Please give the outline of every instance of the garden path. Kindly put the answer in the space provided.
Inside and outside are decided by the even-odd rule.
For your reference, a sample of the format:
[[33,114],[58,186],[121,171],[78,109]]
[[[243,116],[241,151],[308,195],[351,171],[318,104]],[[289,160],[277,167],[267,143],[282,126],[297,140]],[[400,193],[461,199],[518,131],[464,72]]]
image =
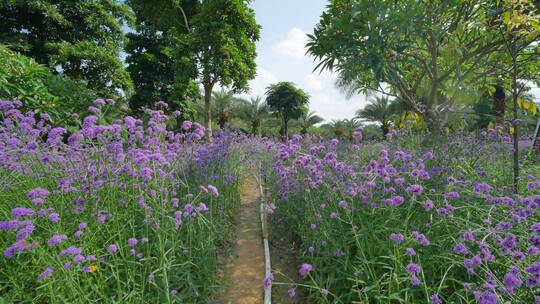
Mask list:
[[259,304],[263,302],[263,288],[262,283],[264,278],[265,268],[265,264],[261,229],[259,217],[259,201],[260,197],[259,188],[256,179],[247,177],[242,187],[241,200],[242,205],[237,220],[237,240],[233,255],[229,260],[225,269],[227,287],[220,299],[220,304]]

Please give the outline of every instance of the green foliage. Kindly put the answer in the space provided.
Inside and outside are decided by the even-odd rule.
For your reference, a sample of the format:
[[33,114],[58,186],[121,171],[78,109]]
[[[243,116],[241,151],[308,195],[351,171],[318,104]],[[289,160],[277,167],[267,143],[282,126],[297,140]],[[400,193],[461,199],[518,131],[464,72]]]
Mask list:
[[88,88],[93,90],[101,96],[106,97],[118,97],[130,92],[132,86],[130,77],[119,58],[119,49],[115,52],[107,48],[96,47],[94,41],[80,41],[73,43],[63,41],[58,43],[51,43],[47,46],[55,49],[56,53],[50,56],[50,64],[60,69],[62,73],[76,79],[82,80]]
[[377,140],[381,138],[382,136],[381,128],[378,126],[374,124],[369,124],[362,127],[362,131],[363,139],[366,140]]
[[254,135],[260,135],[260,130],[263,120],[268,118],[269,111],[268,107],[266,103],[262,101],[262,97],[251,97],[250,100],[238,99],[237,100],[236,110],[237,116],[247,122],[251,129],[251,133]]
[[245,91],[248,87],[248,81],[256,76],[256,67],[255,58],[257,54],[255,43],[259,38],[260,28],[256,21],[253,9],[249,7],[249,1],[243,0],[206,0],[201,3],[197,13],[190,24],[193,28],[189,36],[187,48],[195,57],[199,74],[204,90],[205,112],[205,125],[207,129],[207,137],[211,132],[211,94],[214,86],[218,84],[224,87],[229,87],[235,93]]
[[493,122],[495,116],[495,112],[493,108],[493,104],[489,97],[483,97],[479,102],[475,104],[473,108],[475,113],[477,116],[476,121],[475,128],[481,129],[488,128],[489,124]]
[[193,56],[186,47],[188,29],[185,22],[191,19],[195,13],[197,1],[176,1],[166,0],[160,1],[132,0],[128,2],[135,14],[137,21],[134,32],[128,33],[126,46],[128,70],[134,83],[134,93],[130,100],[130,107],[136,110],[151,106],[158,100],[166,100],[172,108],[181,110],[185,117],[193,117],[194,111],[192,103],[200,98],[200,91],[195,80],[197,76],[196,64]]
[[198,7],[200,1],[196,0],[130,0],[126,1],[135,13],[138,27],[143,24],[143,23],[156,29],[167,30],[174,28],[181,32],[187,32],[190,22]]
[[214,105],[214,111],[220,129],[224,129],[226,125],[233,116],[233,109],[234,93],[231,91],[227,91],[223,89],[219,91],[214,91],[212,94],[212,102]]
[[95,100],[96,96],[81,83],[70,79],[62,75],[54,75],[44,66],[27,57],[0,46],[0,99],[5,99],[19,100],[23,101],[26,110],[32,110],[37,113],[47,112],[57,124],[62,120],[66,119],[71,113],[83,111],[88,106]]
[[354,132],[362,127],[362,125],[357,119],[353,118],[354,119],[349,119],[333,120],[329,123],[325,124],[320,127],[323,131],[322,134],[328,137],[334,137],[340,139],[348,139],[352,141],[354,138]]
[[309,111],[308,113],[304,113],[300,118],[298,121],[299,123],[300,130],[300,134],[304,135],[307,134],[309,129],[320,123],[324,121],[325,120],[321,117],[315,114],[315,112]]
[[370,101],[370,103],[360,110],[356,112],[357,117],[364,120],[381,124],[381,129],[384,137],[388,133],[392,123],[393,118],[396,114],[400,114],[397,111],[397,106],[393,106],[394,102],[385,96],[382,97],[376,97]]
[[267,96],[266,101],[271,111],[276,112],[280,117],[282,123],[280,133],[283,139],[288,137],[288,123],[290,119],[298,119],[307,112],[307,106],[309,102],[309,95],[301,89],[291,82],[278,82],[280,83],[273,84],[268,87],[266,93]]
[[333,0],[321,17],[320,22],[309,37],[308,51],[319,60],[318,68],[336,71],[340,76],[341,87],[357,92],[384,92],[392,96],[402,98],[411,110],[425,117],[429,126],[445,123],[444,115],[456,104],[471,104],[478,100],[479,90],[490,84],[492,80],[508,66],[497,64],[504,55],[504,45],[495,25],[498,17],[493,1],[464,1],[460,0],[419,2],[386,0]]
[[219,84],[225,87],[230,87],[234,93],[243,92],[248,86],[248,81],[255,77],[256,69],[255,58],[257,54],[255,44],[259,38],[260,26],[256,23],[254,11],[248,5],[249,1],[241,0],[207,0],[202,2],[199,12],[194,16],[192,24],[193,28],[189,43],[192,50],[196,57],[202,82],[205,87]]
[[53,70],[58,71],[76,80],[84,81],[87,87],[93,90],[103,97],[115,97],[128,93],[131,87],[129,76],[119,58],[123,43],[124,35],[122,31],[122,25],[129,21],[131,17],[127,6],[116,0],[104,0],[80,1],[62,0],[58,1],[44,0],[33,0],[29,1],[15,0],[5,0],[0,2],[0,42],[8,45],[12,49],[20,52],[34,59],[39,63],[47,65]]

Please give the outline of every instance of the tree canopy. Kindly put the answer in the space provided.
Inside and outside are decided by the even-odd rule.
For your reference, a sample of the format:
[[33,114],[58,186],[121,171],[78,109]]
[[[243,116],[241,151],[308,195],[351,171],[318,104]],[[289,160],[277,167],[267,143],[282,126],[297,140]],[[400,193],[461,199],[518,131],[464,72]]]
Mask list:
[[308,50],[319,62],[318,69],[329,69],[338,73],[342,82],[352,84],[356,91],[364,92],[375,91],[403,99],[413,111],[423,116],[433,125],[441,123],[439,117],[449,111],[456,102],[471,103],[477,99],[479,90],[492,84],[494,78],[503,73],[509,67],[502,61],[504,44],[498,32],[497,23],[501,13],[492,1],[440,0],[435,1],[353,0],[332,0],[309,38]]
[[120,54],[124,41],[124,36],[122,27],[132,20],[128,5],[116,0],[95,0],[89,1],[53,0],[10,0],[0,2],[0,41],[10,48],[34,59],[39,63],[49,66],[52,71],[60,72],[76,80],[81,80],[85,82],[88,88],[93,90],[105,97],[113,97],[129,91],[131,87],[130,77],[120,59]]
[[249,7],[249,1],[243,0],[204,0],[200,5],[200,9],[193,19],[191,25],[193,27],[190,36],[189,47],[196,60],[199,78],[204,89],[205,115],[205,125],[207,129],[207,136],[210,137],[211,127],[211,96],[214,86],[218,84],[229,88],[235,93],[247,91],[249,80],[254,78],[256,74],[256,66],[255,59],[257,54],[255,43],[259,38],[260,28],[256,21],[253,9]]
[[267,96],[266,101],[270,109],[278,114],[281,120],[281,127],[280,134],[284,140],[288,135],[288,123],[290,119],[298,119],[308,111],[306,107],[309,103],[309,95],[304,91],[291,82],[278,82],[280,83],[273,84],[268,87],[266,93]]
[[127,34],[128,41],[126,46],[128,70],[134,83],[134,93],[129,103],[133,109],[139,109],[145,106],[149,106],[158,100],[164,100],[170,103],[173,108],[182,110],[185,116],[192,116],[191,101],[199,98],[200,92],[196,82],[197,73],[196,66],[193,56],[186,47],[190,29],[187,22],[192,19],[197,10],[198,2],[193,0],[176,1],[170,0],[153,1],[141,0],[130,0],[129,3],[135,14],[137,22],[133,32]]

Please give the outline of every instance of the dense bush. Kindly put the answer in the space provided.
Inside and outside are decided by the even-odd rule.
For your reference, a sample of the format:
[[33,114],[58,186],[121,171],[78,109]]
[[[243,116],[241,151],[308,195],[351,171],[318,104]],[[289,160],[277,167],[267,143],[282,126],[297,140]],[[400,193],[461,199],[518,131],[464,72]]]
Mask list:
[[12,51],[5,47],[0,45],[0,99],[7,100],[25,100],[24,109],[28,110],[32,110],[36,113],[48,113],[51,117],[54,123],[60,124],[74,112],[80,112],[86,109],[93,101],[96,97],[92,91],[86,89],[82,83],[72,80],[65,76],[52,74],[46,66],[39,64],[32,59]]

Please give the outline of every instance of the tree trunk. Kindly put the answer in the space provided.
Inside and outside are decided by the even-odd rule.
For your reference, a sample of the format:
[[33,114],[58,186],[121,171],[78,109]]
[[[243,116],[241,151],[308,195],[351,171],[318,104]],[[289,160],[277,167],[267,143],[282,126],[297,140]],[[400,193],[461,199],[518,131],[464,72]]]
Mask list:
[[286,141],[288,138],[288,118],[286,115],[282,115],[282,124],[281,133],[282,141]]
[[389,127],[386,123],[382,123],[381,125],[381,129],[383,134],[383,139],[386,139],[386,137],[389,131]]
[[493,96],[494,109],[495,115],[496,116],[495,121],[497,125],[501,125],[504,124],[505,104],[505,94],[504,89],[501,85],[497,84],[496,86],[495,84],[495,92]]
[[259,128],[260,122],[256,120],[253,120],[252,123],[252,134],[255,135],[259,135]]
[[512,93],[513,101],[513,119],[512,124],[514,132],[513,135],[513,147],[514,149],[513,154],[514,184],[513,182],[514,193],[518,195],[519,185],[519,147],[518,124],[518,89],[517,85],[518,73],[517,59],[516,38],[512,36],[512,53],[513,75]]
[[204,119],[206,131],[205,132],[205,136],[207,140],[210,140],[212,136],[211,123],[211,95],[213,87],[214,86],[210,84],[206,84],[205,86],[204,84]]
[[430,66],[429,64],[431,85],[430,92],[426,103],[425,116],[425,123],[429,130],[435,138],[436,140],[439,135],[440,129],[440,124],[438,115],[435,110],[438,104],[439,90],[438,61],[437,63],[438,55],[438,41],[433,32],[433,30],[430,26],[434,26],[438,23],[433,15],[433,2],[427,2],[430,3],[427,11],[428,17],[431,21],[431,23],[428,28],[428,32],[427,43],[430,54]]
[[227,116],[228,114],[224,112],[220,112],[217,119],[218,121],[219,128],[222,130],[224,129],[227,122]]

